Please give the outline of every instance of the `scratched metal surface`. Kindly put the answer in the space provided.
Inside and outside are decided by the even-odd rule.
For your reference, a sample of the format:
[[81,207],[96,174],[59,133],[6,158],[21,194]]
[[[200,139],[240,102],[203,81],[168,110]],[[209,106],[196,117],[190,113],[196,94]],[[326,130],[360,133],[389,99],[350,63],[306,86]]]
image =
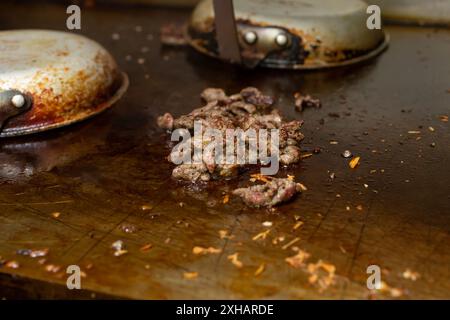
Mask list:
[[[383,270],[382,280],[392,287],[403,289],[401,298],[450,298],[449,268],[450,264],[450,190],[449,186],[450,126],[438,117],[450,114],[450,30],[389,27],[391,46],[380,58],[364,65],[318,72],[296,72],[269,70],[246,71],[200,56],[191,50],[161,48],[157,35],[160,25],[169,20],[187,18],[187,12],[158,9],[93,9],[83,11],[82,33],[98,41],[113,53],[122,69],[130,75],[131,85],[126,97],[110,111],[84,124],[32,137],[0,140],[0,254],[3,260],[20,262],[19,269],[0,267],[0,297],[88,297],[149,298],[368,298],[366,266],[377,263]],[[165,135],[155,128],[155,117],[166,111],[179,115],[199,105],[199,93],[207,86],[222,87],[233,93],[248,85],[256,86],[278,97],[278,105],[287,117],[304,119],[305,151],[321,146],[324,152],[304,160],[299,166],[280,172],[292,174],[308,187],[308,191],[274,212],[246,208],[234,197],[224,206],[221,193],[247,181],[248,175],[228,184],[216,184],[206,189],[194,190],[176,184],[170,180],[170,165],[165,160]],[[9,4],[2,1],[0,13],[0,29],[29,28],[64,29],[66,8],[55,5]],[[311,254],[310,263],[321,259],[336,266],[336,283],[322,292],[308,282],[308,272],[288,266],[284,259],[294,254],[293,247],[283,250],[282,245],[297,237],[301,238],[295,245]],[[82,293],[66,290],[64,270],[52,274],[43,269],[48,263],[64,267],[78,263],[87,275],[82,280]],[[322,98],[323,108],[294,112],[292,94],[300,90]],[[45,264],[14,253],[21,248],[50,248]],[[340,154],[345,148],[362,157],[360,166],[352,171]],[[191,254],[194,245],[220,247],[223,254],[199,256]],[[113,255],[111,243],[123,239],[129,253],[118,258]],[[267,239],[254,241],[251,237],[267,229],[260,224],[272,220],[273,225]],[[243,268],[236,268],[226,257],[238,251]],[[421,274],[415,282],[401,275],[407,268]],[[183,272],[198,272],[198,279],[183,279]],[[218,230],[228,230],[233,239],[220,239]],[[262,262],[267,269],[257,278],[253,274]],[[305,224],[293,232],[296,214]],[[272,238],[285,235],[285,243],[273,245]],[[124,233],[123,225],[137,227],[135,233]],[[144,254],[139,249],[150,242],[154,247]],[[111,33],[120,33],[120,40],[112,40]],[[391,298],[386,291],[376,298]],[[330,182],[329,173],[335,172],[336,179]],[[142,210],[143,205],[153,206],[151,210]]]

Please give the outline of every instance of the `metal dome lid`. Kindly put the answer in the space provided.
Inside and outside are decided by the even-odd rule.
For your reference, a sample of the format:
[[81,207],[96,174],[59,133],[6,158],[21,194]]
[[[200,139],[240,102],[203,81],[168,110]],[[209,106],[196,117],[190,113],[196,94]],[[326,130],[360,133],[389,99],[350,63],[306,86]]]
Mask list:
[[[234,11],[239,45],[244,64],[257,64],[270,67],[302,69],[319,68],[342,65],[357,62],[374,56],[386,48],[387,40],[383,30],[371,30],[367,28],[366,21],[369,16],[366,12],[368,5],[360,0],[288,0],[280,1],[258,0],[240,0],[234,2]],[[217,41],[215,37],[216,31],[213,0],[202,0],[192,14],[189,29],[191,44],[195,49],[215,57],[220,57]],[[275,38],[281,33],[287,37],[280,38],[281,42]],[[254,36],[250,38],[245,38],[248,32],[253,32]]]
[[90,117],[108,108],[122,96],[128,87],[128,79],[126,75],[120,72],[112,56],[99,44],[83,36],[64,32],[45,30],[13,30],[15,31],[0,31],[0,137],[23,135],[42,131],[67,125]]

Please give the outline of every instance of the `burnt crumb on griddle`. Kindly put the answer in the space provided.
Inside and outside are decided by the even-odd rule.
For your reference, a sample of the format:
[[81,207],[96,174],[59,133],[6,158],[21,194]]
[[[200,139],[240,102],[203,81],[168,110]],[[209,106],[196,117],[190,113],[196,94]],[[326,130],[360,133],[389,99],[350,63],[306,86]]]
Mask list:
[[160,40],[163,45],[174,46],[184,46],[188,44],[187,35],[187,28],[186,24],[169,23],[161,26],[160,31]]
[[174,121],[173,117],[170,113],[166,113],[162,116],[158,117],[157,122],[157,123],[159,127],[164,129],[171,130],[173,127],[173,121]]
[[201,94],[201,99],[207,103],[217,101],[226,101],[228,98],[224,91],[225,90],[223,90],[219,88],[206,88]]
[[243,98],[245,102],[253,105],[259,108],[265,109],[271,107],[274,103],[274,98],[270,96],[266,95],[263,95],[257,88],[251,87],[250,87],[243,89],[240,93],[241,97]]
[[301,112],[306,108],[312,107],[315,108],[320,108],[321,106],[321,102],[319,99],[311,97],[310,95],[304,95],[298,92],[297,91],[294,95],[295,101],[295,107],[297,111]]
[[241,197],[246,204],[253,207],[271,207],[283,202],[290,200],[293,196],[302,190],[301,185],[287,178],[273,178],[261,184],[252,186],[245,188],[240,188],[233,191],[233,194]]

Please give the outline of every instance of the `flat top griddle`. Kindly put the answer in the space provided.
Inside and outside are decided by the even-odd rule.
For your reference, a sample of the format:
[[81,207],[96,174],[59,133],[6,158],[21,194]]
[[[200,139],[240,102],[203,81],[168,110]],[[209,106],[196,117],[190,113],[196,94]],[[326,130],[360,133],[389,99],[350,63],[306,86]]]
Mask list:
[[[450,136],[449,124],[441,116],[450,114],[450,30],[388,26],[391,37],[390,49],[377,59],[362,65],[316,72],[303,72],[262,69],[245,70],[199,55],[191,49],[162,48],[158,39],[159,26],[169,20],[184,20],[190,11],[155,9],[97,8],[83,10],[82,33],[98,41],[111,51],[132,82],[128,93],[113,109],[90,121],[65,129],[25,138],[0,140],[0,257],[19,262],[19,269],[0,267],[0,297],[53,297],[184,298],[288,298],[368,298],[366,267],[377,263],[383,270],[382,278],[390,287],[403,289],[401,298],[450,298],[449,264],[450,260],[450,192],[449,188]],[[170,179],[171,165],[164,159],[168,153],[167,136],[155,127],[156,117],[167,111],[179,116],[200,105],[199,94],[206,87],[223,87],[231,94],[250,84],[277,97],[279,107],[287,118],[305,119],[303,148],[306,152],[320,146],[322,152],[304,160],[297,167],[281,171],[281,175],[292,174],[309,189],[294,201],[271,211],[245,208],[239,199],[231,197],[229,203],[222,204],[223,195],[249,179],[248,174],[228,183],[216,183],[204,189],[190,188],[176,183]],[[9,3],[1,2],[0,29],[31,28],[63,29],[65,23],[65,6]],[[321,259],[336,266],[336,284],[323,291],[309,283],[307,272],[289,267],[284,258],[294,255],[293,246],[310,252],[310,263]],[[322,98],[323,108],[294,112],[293,94],[298,90]],[[78,264],[87,275],[82,280],[82,291],[66,290],[65,266]],[[16,249],[50,248],[45,262],[16,254]],[[353,171],[340,153],[346,149],[361,157],[360,165]],[[192,247],[197,246],[222,248],[222,253],[200,256],[192,254]],[[110,244],[123,239],[129,253],[115,257]],[[265,220],[273,223],[266,240],[251,240],[254,236],[268,228],[261,225]],[[244,266],[237,269],[226,257],[237,252]],[[408,269],[418,272],[421,277],[414,282],[401,276]],[[184,272],[198,272],[198,279],[183,279]],[[45,271],[47,264],[62,266],[58,272]],[[284,251],[281,246],[298,237],[299,241]],[[232,238],[220,239],[219,230],[228,230]],[[256,270],[263,262],[266,267],[262,275],[254,276]],[[273,244],[273,237],[285,236],[284,243]],[[149,242],[154,247],[145,253],[140,249]],[[297,218],[305,223],[293,231]],[[120,34],[120,40],[112,40],[112,33]],[[377,298],[391,298],[387,292]],[[123,231],[134,227],[131,234]]]

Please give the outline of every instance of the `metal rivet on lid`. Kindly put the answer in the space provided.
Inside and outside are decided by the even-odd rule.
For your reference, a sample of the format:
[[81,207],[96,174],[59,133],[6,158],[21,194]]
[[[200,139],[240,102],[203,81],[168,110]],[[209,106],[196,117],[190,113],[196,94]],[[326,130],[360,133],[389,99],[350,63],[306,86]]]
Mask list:
[[24,106],[25,104],[25,99],[23,95],[18,94],[18,95],[13,96],[11,100],[12,103],[15,107],[20,108]]
[[288,38],[286,34],[284,33],[279,33],[275,38],[275,40],[276,44],[282,47],[286,46],[288,42]]
[[247,44],[252,44],[256,43],[257,39],[257,34],[253,31],[249,31],[244,34],[244,39]]

